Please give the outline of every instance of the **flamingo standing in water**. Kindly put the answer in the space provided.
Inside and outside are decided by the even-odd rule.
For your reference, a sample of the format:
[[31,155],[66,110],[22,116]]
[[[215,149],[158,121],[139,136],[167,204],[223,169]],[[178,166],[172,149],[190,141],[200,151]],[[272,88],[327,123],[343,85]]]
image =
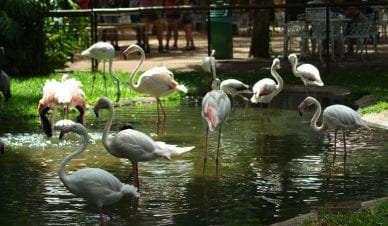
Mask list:
[[311,64],[304,64],[298,65],[298,58],[296,54],[291,54],[287,57],[292,67],[292,71],[294,75],[295,76],[300,78],[304,84],[307,97],[308,95],[308,86],[313,85],[320,86],[324,86],[324,84],[322,80],[321,79],[319,70],[313,65]]
[[[105,94],[107,94],[106,80],[105,73],[105,61],[109,61],[109,71],[110,75],[112,78],[116,83],[117,88],[116,97],[116,101],[117,103],[120,99],[121,93],[120,86],[120,82],[117,76],[114,75],[112,71],[112,67],[113,59],[115,54],[115,50],[113,45],[109,43],[105,42],[97,42],[81,53],[82,56],[88,56],[97,60],[97,62],[102,61],[103,61],[103,75],[105,86]],[[93,93],[95,78],[97,77],[93,73],[92,89],[91,93]]]
[[131,161],[133,169],[133,185],[140,189],[140,183],[138,173],[138,162],[142,162],[154,160],[158,157],[163,157],[170,160],[172,156],[182,154],[191,150],[195,147],[178,147],[174,145],[167,144],[163,142],[155,141],[144,133],[131,129],[126,129],[119,131],[110,141],[108,138],[113,119],[113,107],[109,100],[105,97],[101,97],[94,107],[94,111],[97,117],[99,116],[99,109],[109,109],[109,114],[108,119],[103,131],[102,142],[107,151],[115,157],[127,159]]
[[251,102],[254,103],[260,103],[261,105],[261,123],[263,126],[263,119],[262,104],[264,103],[268,103],[267,114],[268,120],[270,123],[269,104],[274,97],[280,93],[283,88],[284,84],[283,80],[277,71],[280,67],[280,61],[277,57],[273,61],[271,68],[271,74],[275,79],[277,83],[277,85],[274,80],[267,78],[262,79],[255,83],[255,84],[252,89],[253,93],[253,95],[251,98]]
[[[138,189],[134,186],[122,183],[120,180],[110,173],[99,168],[83,168],[69,175],[65,175],[65,167],[69,161],[83,152],[87,147],[89,140],[89,136],[86,130],[82,124],[77,123],[67,127],[62,128],[60,135],[61,140],[65,134],[71,132],[81,135],[83,137],[83,141],[80,147],[74,152],[68,155],[60,164],[58,172],[59,177],[62,182],[69,191],[74,194],[85,199],[94,204],[99,208],[100,216],[100,222],[103,223],[103,213],[106,212],[104,208],[106,206],[117,202],[124,196],[131,195],[137,198],[141,196],[137,191]],[[111,220],[112,220],[111,214],[107,213]]]
[[187,88],[183,85],[178,84],[173,77],[173,73],[165,67],[155,67],[144,72],[140,77],[137,84],[135,84],[135,77],[137,72],[145,59],[145,54],[143,50],[140,46],[136,45],[131,45],[123,52],[126,56],[132,53],[137,52],[141,55],[140,59],[137,65],[133,71],[130,76],[129,83],[130,87],[137,92],[142,93],[148,94],[156,98],[157,104],[157,124],[159,129],[160,119],[159,106],[161,110],[163,115],[163,125],[165,122],[167,117],[164,109],[160,100],[160,97],[166,96],[170,94],[175,91],[180,91],[187,94]]
[[12,96],[11,94],[10,79],[8,75],[2,70],[2,64],[1,59],[2,61],[2,56],[5,54],[4,49],[4,47],[0,47],[0,91],[2,94],[2,101],[0,107],[2,107],[4,101],[6,101]]
[[[86,105],[85,97],[84,93],[81,88],[82,84],[78,81],[72,78],[69,78],[67,74],[64,74],[61,82],[57,81],[53,79],[46,81],[43,90],[43,96],[38,105],[38,110],[40,117],[42,127],[45,133],[48,137],[52,137],[52,133],[54,130],[55,125],[54,123],[57,112],[57,108],[60,104],[64,109],[64,115],[66,119],[68,119],[68,112],[70,107],[74,106],[80,113],[76,121],[85,125],[86,121],[85,117]],[[68,125],[72,124],[70,120],[62,120],[56,126],[61,127],[64,125]],[[49,121],[46,115],[50,109],[52,111],[51,116]]]
[[[222,127],[228,118],[231,110],[231,104],[230,100],[227,95],[223,90],[220,90],[220,79],[216,78],[215,65],[215,60],[209,60],[210,65],[209,67],[211,70],[213,77],[212,90],[208,92],[205,96],[202,101],[202,110],[201,114],[203,118],[207,124],[206,130],[204,158],[203,169],[203,175],[205,172],[208,155],[208,138],[209,130],[212,131],[218,126],[219,130],[217,147],[216,158],[216,170],[217,176],[219,171],[219,152],[221,135]],[[214,49],[213,52],[214,55]]]
[[368,126],[356,112],[352,109],[344,105],[337,104],[326,107],[322,114],[322,124],[319,126],[317,126],[317,121],[321,114],[321,106],[319,102],[315,98],[311,97],[306,97],[303,102],[302,101],[298,107],[298,109],[301,116],[306,108],[312,105],[316,105],[316,110],[311,120],[310,127],[314,130],[320,132],[326,131],[330,129],[334,129],[335,133],[334,140],[334,148],[333,163],[336,155],[336,146],[337,134],[338,130],[343,130],[344,155],[345,160],[347,155],[346,142],[346,131],[350,130],[355,128],[362,127],[366,128],[369,134],[371,134],[371,130]]

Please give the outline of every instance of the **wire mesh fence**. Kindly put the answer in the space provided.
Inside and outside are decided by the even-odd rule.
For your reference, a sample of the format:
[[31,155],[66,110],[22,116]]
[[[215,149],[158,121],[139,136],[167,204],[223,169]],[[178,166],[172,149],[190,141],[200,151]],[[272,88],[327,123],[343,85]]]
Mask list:
[[[343,18],[338,37],[334,35],[334,21],[339,19],[331,14],[337,5],[331,4],[281,5],[261,7],[257,6],[230,6],[226,5],[209,7],[175,7],[174,10],[184,13],[191,9],[194,13],[192,19],[195,49],[186,49],[186,43],[185,34],[182,23],[178,24],[178,37],[177,48],[171,48],[166,52],[160,53],[155,29],[148,29],[150,51],[146,53],[145,69],[155,66],[166,66],[175,70],[191,70],[196,68],[203,57],[207,56],[213,47],[219,55],[215,57],[225,61],[248,61],[252,60],[250,53],[252,34],[255,24],[259,20],[257,12],[267,12],[270,16],[268,25],[271,56],[285,57],[291,52],[299,54],[307,60],[312,60],[322,65],[352,62],[366,62],[381,61],[388,57],[388,37],[386,29],[388,20],[385,8],[387,4],[383,3],[360,4],[353,6],[362,10],[364,14],[368,8],[373,18],[364,23],[370,27],[362,31],[362,36],[353,37],[347,36],[348,28],[354,21],[348,18]],[[80,52],[91,44],[98,41],[110,41],[116,48],[116,61],[115,68],[124,70],[130,68],[126,65],[122,51],[131,44],[139,43],[138,35],[139,29],[144,29],[144,24],[132,18],[145,10],[157,13],[161,17],[163,30],[163,44],[165,48],[168,23],[168,19],[165,13],[168,7],[153,7],[152,9],[136,8],[101,9],[71,11],[67,10],[57,11],[52,11],[46,19],[51,21],[53,27],[48,32],[60,29],[68,33],[72,33],[80,50],[70,58],[68,65],[71,70],[89,70],[93,67],[90,59],[80,56]],[[317,39],[317,32],[313,32],[314,20],[321,20],[323,27],[319,29],[325,32]],[[307,13],[319,9],[322,14],[316,14],[309,21]],[[298,8],[300,13],[293,15],[294,8]],[[351,7],[346,4],[340,7]],[[336,16],[344,16],[342,15],[332,13]],[[325,15],[329,16],[327,21]]]

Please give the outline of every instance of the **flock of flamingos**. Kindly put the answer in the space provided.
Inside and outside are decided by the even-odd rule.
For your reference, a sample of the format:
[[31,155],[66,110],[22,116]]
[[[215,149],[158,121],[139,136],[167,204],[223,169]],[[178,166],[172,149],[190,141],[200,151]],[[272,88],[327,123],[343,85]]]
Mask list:
[[[131,128],[122,130],[109,139],[108,138],[113,119],[114,110],[110,100],[102,96],[95,105],[93,110],[98,118],[100,109],[107,109],[109,113],[107,121],[103,131],[102,142],[107,151],[115,157],[128,159],[132,163],[133,185],[124,184],[109,172],[98,168],[84,168],[69,175],[65,175],[65,167],[68,162],[85,150],[88,144],[88,134],[85,128],[85,114],[86,108],[85,95],[81,88],[82,84],[73,78],[64,75],[61,81],[51,80],[47,81],[43,89],[43,97],[39,102],[38,107],[42,128],[48,137],[52,137],[54,129],[60,130],[60,139],[67,133],[76,133],[83,137],[83,142],[77,150],[69,155],[61,162],[58,173],[61,180],[68,190],[76,195],[84,198],[98,207],[100,211],[100,221],[103,221],[103,214],[107,214],[112,219],[112,215],[105,211],[104,207],[118,201],[125,195],[133,195],[137,201],[139,195],[140,183],[138,171],[138,162],[149,161],[159,157],[169,159],[173,156],[182,154],[193,149],[195,147],[179,147],[159,141],[155,141],[147,135]],[[216,156],[216,168],[218,176],[221,130],[231,111],[233,98],[238,95],[248,102],[259,104],[269,104],[273,98],[283,90],[284,82],[277,71],[280,67],[280,59],[274,58],[271,68],[271,74],[275,80],[268,78],[260,79],[250,90],[250,86],[235,79],[228,79],[221,82],[216,76],[216,62],[213,51],[211,55],[204,58],[201,65],[204,70],[211,73],[213,78],[211,89],[202,99],[202,116],[206,123],[206,134],[203,164],[203,174],[205,174],[207,159],[209,130],[212,131],[218,128],[218,140]],[[337,131],[343,130],[344,154],[345,159],[347,154],[346,149],[345,132],[351,129],[359,127],[365,127],[371,135],[371,130],[356,112],[347,106],[336,104],[328,107],[322,111],[320,103],[313,97],[308,96],[308,85],[323,86],[318,69],[310,64],[298,64],[298,57],[291,53],[288,57],[294,75],[302,80],[305,86],[307,96],[298,107],[300,115],[308,107],[314,105],[316,109],[311,121],[310,125],[313,130],[322,132],[331,129],[335,130],[333,162],[335,160]],[[133,53],[140,53],[140,60],[130,76],[129,85],[135,91],[155,97],[157,102],[157,123],[166,122],[166,113],[159,98],[176,91],[187,93],[187,88],[173,79],[173,73],[165,67],[156,67],[144,72],[135,84],[135,77],[141,65],[145,59],[145,52],[138,45],[131,45],[123,52],[126,56]],[[107,43],[99,42],[82,52],[82,55],[93,57],[99,61],[109,61],[109,72],[117,86],[117,102],[120,98],[120,91],[119,80],[112,72],[112,61],[114,54],[114,47]],[[77,124],[67,119],[54,122],[58,106],[63,108],[65,118],[68,118],[69,107],[75,107],[80,113],[76,120]],[[321,113],[322,118],[320,126],[316,125]],[[263,124],[263,112],[261,108],[261,123]],[[51,110],[50,120],[46,114]],[[243,94],[253,95],[248,99]],[[164,115],[162,120],[160,114]],[[268,122],[270,118],[268,113]]]

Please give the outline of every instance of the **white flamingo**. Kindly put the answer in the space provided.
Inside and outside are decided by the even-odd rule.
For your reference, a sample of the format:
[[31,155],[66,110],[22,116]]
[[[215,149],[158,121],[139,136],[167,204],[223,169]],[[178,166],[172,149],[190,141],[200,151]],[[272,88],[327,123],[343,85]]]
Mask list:
[[144,72],[140,77],[137,84],[135,84],[135,77],[137,72],[145,59],[145,54],[143,50],[140,46],[136,45],[131,45],[123,52],[126,56],[132,53],[136,52],[140,53],[141,57],[137,65],[133,71],[130,76],[129,83],[130,87],[137,92],[147,94],[152,96],[156,98],[157,104],[157,116],[158,114],[157,122],[158,126],[160,123],[160,119],[159,106],[161,110],[163,115],[163,124],[166,120],[166,114],[161,102],[160,97],[166,96],[170,94],[175,91],[179,91],[187,93],[187,88],[183,85],[178,84],[173,77],[173,73],[165,67],[155,67]]
[[[86,123],[85,113],[86,109],[86,104],[84,92],[81,88],[82,84],[78,81],[72,78],[69,78],[67,74],[64,74],[62,78],[62,82],[56,81],[55,79],[47,80],[43,88],[43,95],[41,99],[38,104],[38,111],[40,118],[42,127],[45,133],[49,137],[51,137],[55,127],[60,127],[72,124],[72,121],[68,120],[68,112],[70,107],[74,107],[81,113],[77,117],[76,121],[85,125]],[[64,115],[67,120],[62,120],[54,124],[57,112],[57,106],[63,106],[64,111]],[[52,112],[49,120],[46,115],[50,109]]]
[[277,57],[273,61],[271,68],[271,75],[275,78],[276,82],[276,84],[274,80],[267,78],[262,79],[255,83],[255,84],[252,89],[253,93],[253,95],[250,99],[252,103],[260,103],[261,105],[261,122],[263,126],[263,119],[262,104],[264,103],[268,103],[267,114],[268,120],[270,123],[269,104],[275,96],[279,94],[283,88],[284,84],[283,80],[277,71],[280,67],[280,61]]
[[322,132],[326,131],[330,129],[334,129],[335,133],[334,140],[334,153],[333,160],[335,159],[336,151],[336,146],[337,134],[338,130],[343,130],[344,156],[345,160],[347,155],[346,144],[346,131],[359,127],[363,127],[367,129],[369,134],[371,134],[371,130],[368,126],[356,112],[352,109],[344,105],[337,104],[326,107],[322,114],[322,124],[319,126],[317,126],[317,121],[321,114],[321,106],[319,102],[315,98],[311,97],[306,97],[303,102],[302,101],[298,107],[298,109],[301,116],[305,109],[311,105],[315,105],[316,109],[314,114],[311,120],[310,126],[314,131]]
[[[116,101],[117,103],[120,99],[121,93],[120,86],[120,82],[117,76],[114,75],[112,71],[112,67],[113,59],[115,54],[115,50],[113,45],[109,43],[100,41],[94,44],[87,49],[82,52],[81,55],[84,56],[88,56],[97,60],[98,62],[103,61],[103,75],[105,86],[105,94],[107,91],[106,85],[105,68],[105,61],[108,61],[109,65],[109,71],[110,75],[116,84],[117,88],[116,97]],[[93,76],[92,89],[91,93],[92,92],[93,93],[95,78],[95,73]]]
[[[251,92],[249,89],[249,85],[246,84],[236,79],[227,79],[222,81],[220,85],[220,89],[224,91],[226,94],[231,96],[232,106],[233,106],[235,96],[237,96],[241,97],[244,101],[248,101],[250,100],[243,95],[245,93],[251,94]],[[211,73],[213,77],[213,81],[215,80],[217,76],[216,69],[216,60],[214,56],[215,52],[215,50],[213,49],[210,56],[206,56],[202,61],[201,64],[202,69],[206,72],[207,72]]]
[[102,142],[107,151],[115,157],[127,159],[131,161],[133,169],[133,185],[140,188],[140,183],[138,173],[138,162],[142,162],[154,160],[158,157],[163,157],[170,160],[172,156],[179,155],[192,150],[195,146],[187,147],[178,147],[174,145],[167,144],[163,142],[155,141],[144,133],[131,129],[120,130],[110,141],[108,138],[113,119],[113,107],[109,100],[105,97],[101,97],[94,107],[94,111],[97,117],[99,116],[99,109],[109,109],[109,114],[108,119],[103,131]]
[[[120,180],[110,173],[99,168],[83,168],[69,175],[65,175],[65,167],[69,161],[83,152],[87,147],[89,141],[89,137],[87,131],[81,124],[77,123],[63,128],[60,133],[61,140],[65,134],[71,132],[81,135],[83,137],[83,141],[80,147],[74,152],[68,155],[61,163],[58,172],[59,178],[70,192],[80,197],[81,197],[94,204],[99,208],[101,224],[103,220],[102,216],[105,211],[104,207],[117,202],[124,196],[131,195],[137,198],[140,197],[136,187],[121,182]],[[111,214],[107,213],[111,220],[112,218]]]
[[215,55],[215,51],[214,48],[211,52],[210,56],[206,56],[205,59],[204,57],[201,63],[201,66],[204,71],[207,72],[211,73],[213,76],[213,80],[215,79],[216,67],[216,60],[214,56]]
[[321,79],[319,70],[314,66],[315,65],[305,63],[305,64],[298,65],[298,58],[296,54],[291,54],[287,57],[292,67],[292,71],[294,75],[295,76],[300,78],[304,84],[306,92],[306,95],[308,95],[308,88],[307,86],[313,85],[320,86],[324,86],[324,84],[322,80]]
[[[204,158],[203,169],[203,175],[205,172],[208,155],[208,138],[209,130],[212,131],[218,126],[219,130],[217,147],[216,158],[216,170],[217,176],[219,171],[219,153],[221,134],[223,124],[228,120],[229,114],[231,110],[231,104],[230,100],[227,95],[224,91],[220,90],[220,80],[216,77],[215,64],[215,60],[209,60],[211,70],[213,77],[212,90],[207,93],[204,97],[202,101],[202,109],[201,114],[203,118],[207,124],[206,130]],[[213,49],[212,56],[214,53]]]

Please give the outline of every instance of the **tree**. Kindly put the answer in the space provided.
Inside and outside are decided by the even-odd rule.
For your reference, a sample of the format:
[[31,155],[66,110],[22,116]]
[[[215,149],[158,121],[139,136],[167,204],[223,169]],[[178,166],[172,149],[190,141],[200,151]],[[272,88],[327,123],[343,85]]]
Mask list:
[[[270,57],[270,36],[269,29],[271,14],[271,9],[263,9],[261,10],[253,10],[253,29],[251,39],[251,44],[249,54],[249,56],[258,57],[262,57],[266,58]],[[252,3],[257,6],[269,6],[273,4],[273,0],[253,0]]]
[[45,70],[44,63],[45,59],[44,48],[43,16],[49,9],[49,0],[2,0],[2,4],[0,4],[0,46],[4,46],[9,61],[7,67],[11,75],[18,74],[24,75],[41,72]]

